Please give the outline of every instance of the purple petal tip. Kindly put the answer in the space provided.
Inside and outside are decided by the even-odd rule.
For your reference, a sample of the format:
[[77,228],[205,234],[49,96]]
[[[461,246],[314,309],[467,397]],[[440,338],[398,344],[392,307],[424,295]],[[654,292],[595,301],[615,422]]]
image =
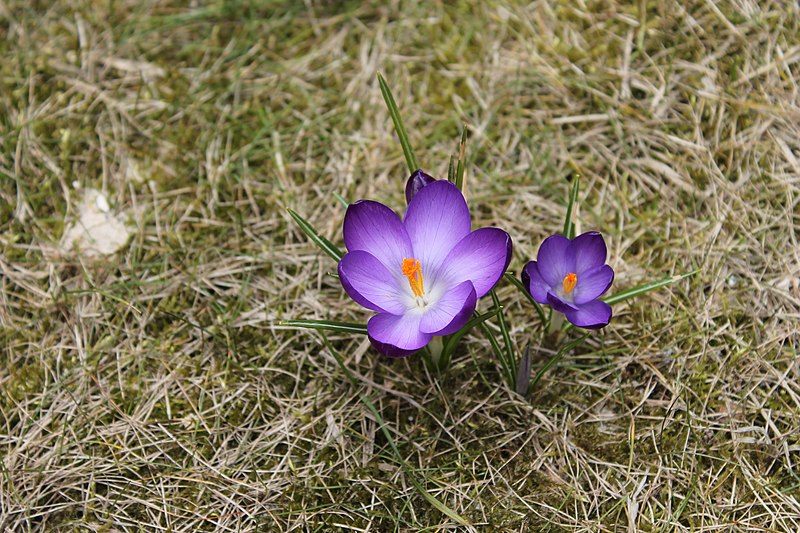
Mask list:
[[381,342],[375,339],[372,336],[368,336],[371,345],[383,355],[390,358],[405,358],[419,351],[419,349],[413,350],[406,350],[390,344]]

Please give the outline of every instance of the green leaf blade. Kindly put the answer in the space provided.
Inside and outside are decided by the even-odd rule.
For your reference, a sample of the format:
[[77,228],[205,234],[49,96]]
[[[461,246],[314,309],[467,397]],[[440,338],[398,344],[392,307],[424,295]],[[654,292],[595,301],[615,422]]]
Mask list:
[[563,235],[569,239],[573,239],[575,235],[575,224],[573,218],[574,218],[577,205],[577,200],[579,192],[580,175],[575,175],[573,179],[572,186],[569,197],[567,207],[563,229]]
[[600,299],[610,305],[616,304],[626,300],[662,287],[670,285],[696,274],[700,270],[695,270],[683,274],[662,279],[657,281],[644,284],[611,295]]
[[389,87],[382,75],[378,73],[378,79],[381,92],[388,109],[402,148],[410,174],[420,168],[414,155],[412,150],[407,132],[403,124],[398,107]]
[[344,254],[341,250],[327,239],[318,233],[312,225],[292,209],[286,208],[290,215],[300,227],[305,234],[324,252],[337,262],[340,261]]
[[457,332],[449,337],[447,344],[444,349],[446,353],[448,350],[452,351],[463,336],[473,328],[480,325],[483,326],[485,321],[499,313],[503,308],[495,308],[481,315],[476,315],[471,319]]
[[548,360],[539,370],[529,385],[529,390],[534,390],[538,383],[547,372],[561,360],[566,353],[582,344],[588,337],[591,333],[585,333],[580,337],[562,346],[555,355]]
[[505,367],[509,369],[508,382],[509,387],[513,390],[515,386],[517,371],[517,367],[516,360],[508,326],[498,297],[495,291],[491,289],[490,293],[494,306],[500,310],[497,315],[499,328],[504,342],[506,362]]
[[333,194],[337,201],[346,209],[349,207],[350,203],[342,196],[336,192],[334,190]]
[[466,125],[463,125],[462,134],[459,149],[459,155],[456,168],[454,184],[456,185],[459,190],[463,192],[463,187],[465,168],[465,163],[466,155],[465,157],[467,134],[468,130]]
[[504,278],[510,282],[519,290],[534,307],[543,325],[547,323],[547,318],[544,309],[533,297],[524,286],[521,281],[513,275],[508,272],[504,274]]
[[451,183],[455,183],[455,169],[454,158],[451,154],[449,161],[448,170],[448,179]]
[[319,320],[281,320],[278,324],[282,326],[286,326],[299,329],[311,329],[332,331],[346,333],[350,333],[367,335],[367,328],[366,324],[342,322]]

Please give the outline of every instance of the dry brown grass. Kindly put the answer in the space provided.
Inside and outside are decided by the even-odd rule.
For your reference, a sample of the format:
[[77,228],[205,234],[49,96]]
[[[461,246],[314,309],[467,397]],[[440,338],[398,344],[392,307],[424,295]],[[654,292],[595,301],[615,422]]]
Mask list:
[[[800,15],[794,2],[532,2],[462,2],[451,5],[226,2],[192,7],[181,2],[36,2],[0,0],[0,247],[0,531],[408,531],[458,528],[416,493],[358,394],[369,393],[407,460],[429,492],[484,531],[800,531],[800,389],[797,351],[800,337],[800,207]],[[695,278],[617,307],[613,323],[546,376],[528,404],[505,390],[485,339],[474,335],[444,377],[429,376],[419,359],[381,360],[363,339],[339,334],[330,338],[364,385],[350,386],[317,335],[277,326],[284,317],[365,321],[368,315],[341,293],[331,260],[309,244],[284,210],[292,206],[337,243],[343,210],[331,193],[351,199],[370,197],[400,208],[406,169],[375,79],[379,69],[390,81],[421,163],[442,177],[464,121],[471,126],[467,188],[477,224],[498,224],[514,236],[516,272],[563,219],[564,175],[577,170],[585,177],[580,223],[606,234],[619,290],[646,280],[700,268]],[[134,235],[118,254],[99,261],[59,250],[59,242],[81,199],[72,183],[104,191],[114,212],[126,217]],[[510,286],[500,288],[518,347],[539,339],[532,312]]]

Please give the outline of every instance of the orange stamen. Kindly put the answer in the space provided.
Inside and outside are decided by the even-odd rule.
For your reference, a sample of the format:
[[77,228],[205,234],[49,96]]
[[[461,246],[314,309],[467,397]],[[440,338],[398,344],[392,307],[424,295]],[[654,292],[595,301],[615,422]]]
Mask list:
[[565,294],[570,294],[574,289],[577,283],[577,275],[574,273],[568,273],[565,277],[563,281],[563,287]]
[[407,277],[410,286],[415,297],[422,297],[424,294],[424,289],[422,272],[419,260],[414,259],[404,258],[402,265],[402,274]]

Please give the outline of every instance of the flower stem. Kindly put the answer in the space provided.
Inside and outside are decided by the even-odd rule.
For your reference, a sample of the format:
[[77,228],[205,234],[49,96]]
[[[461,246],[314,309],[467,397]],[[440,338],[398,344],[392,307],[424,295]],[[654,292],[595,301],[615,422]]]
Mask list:
[[554,341],[552,345],[555,345],[555,341],[558,341],[561,335],[562,331],[562,327],[565,319],[565,314],[558,312],[553,312],[550,320],[546,335],[546,339]]
[[549,334],[557,333],[561,328],[565,319],[565,315],[562,313],[554,312],[549,324],[548,333]]
[[443,350],[444,346],[443,337],[435,335],[427,346],[428,352],[429,350],[431,364],[434,369],[439,372],[443,371],[448,362],[447,357],[443,357]]

